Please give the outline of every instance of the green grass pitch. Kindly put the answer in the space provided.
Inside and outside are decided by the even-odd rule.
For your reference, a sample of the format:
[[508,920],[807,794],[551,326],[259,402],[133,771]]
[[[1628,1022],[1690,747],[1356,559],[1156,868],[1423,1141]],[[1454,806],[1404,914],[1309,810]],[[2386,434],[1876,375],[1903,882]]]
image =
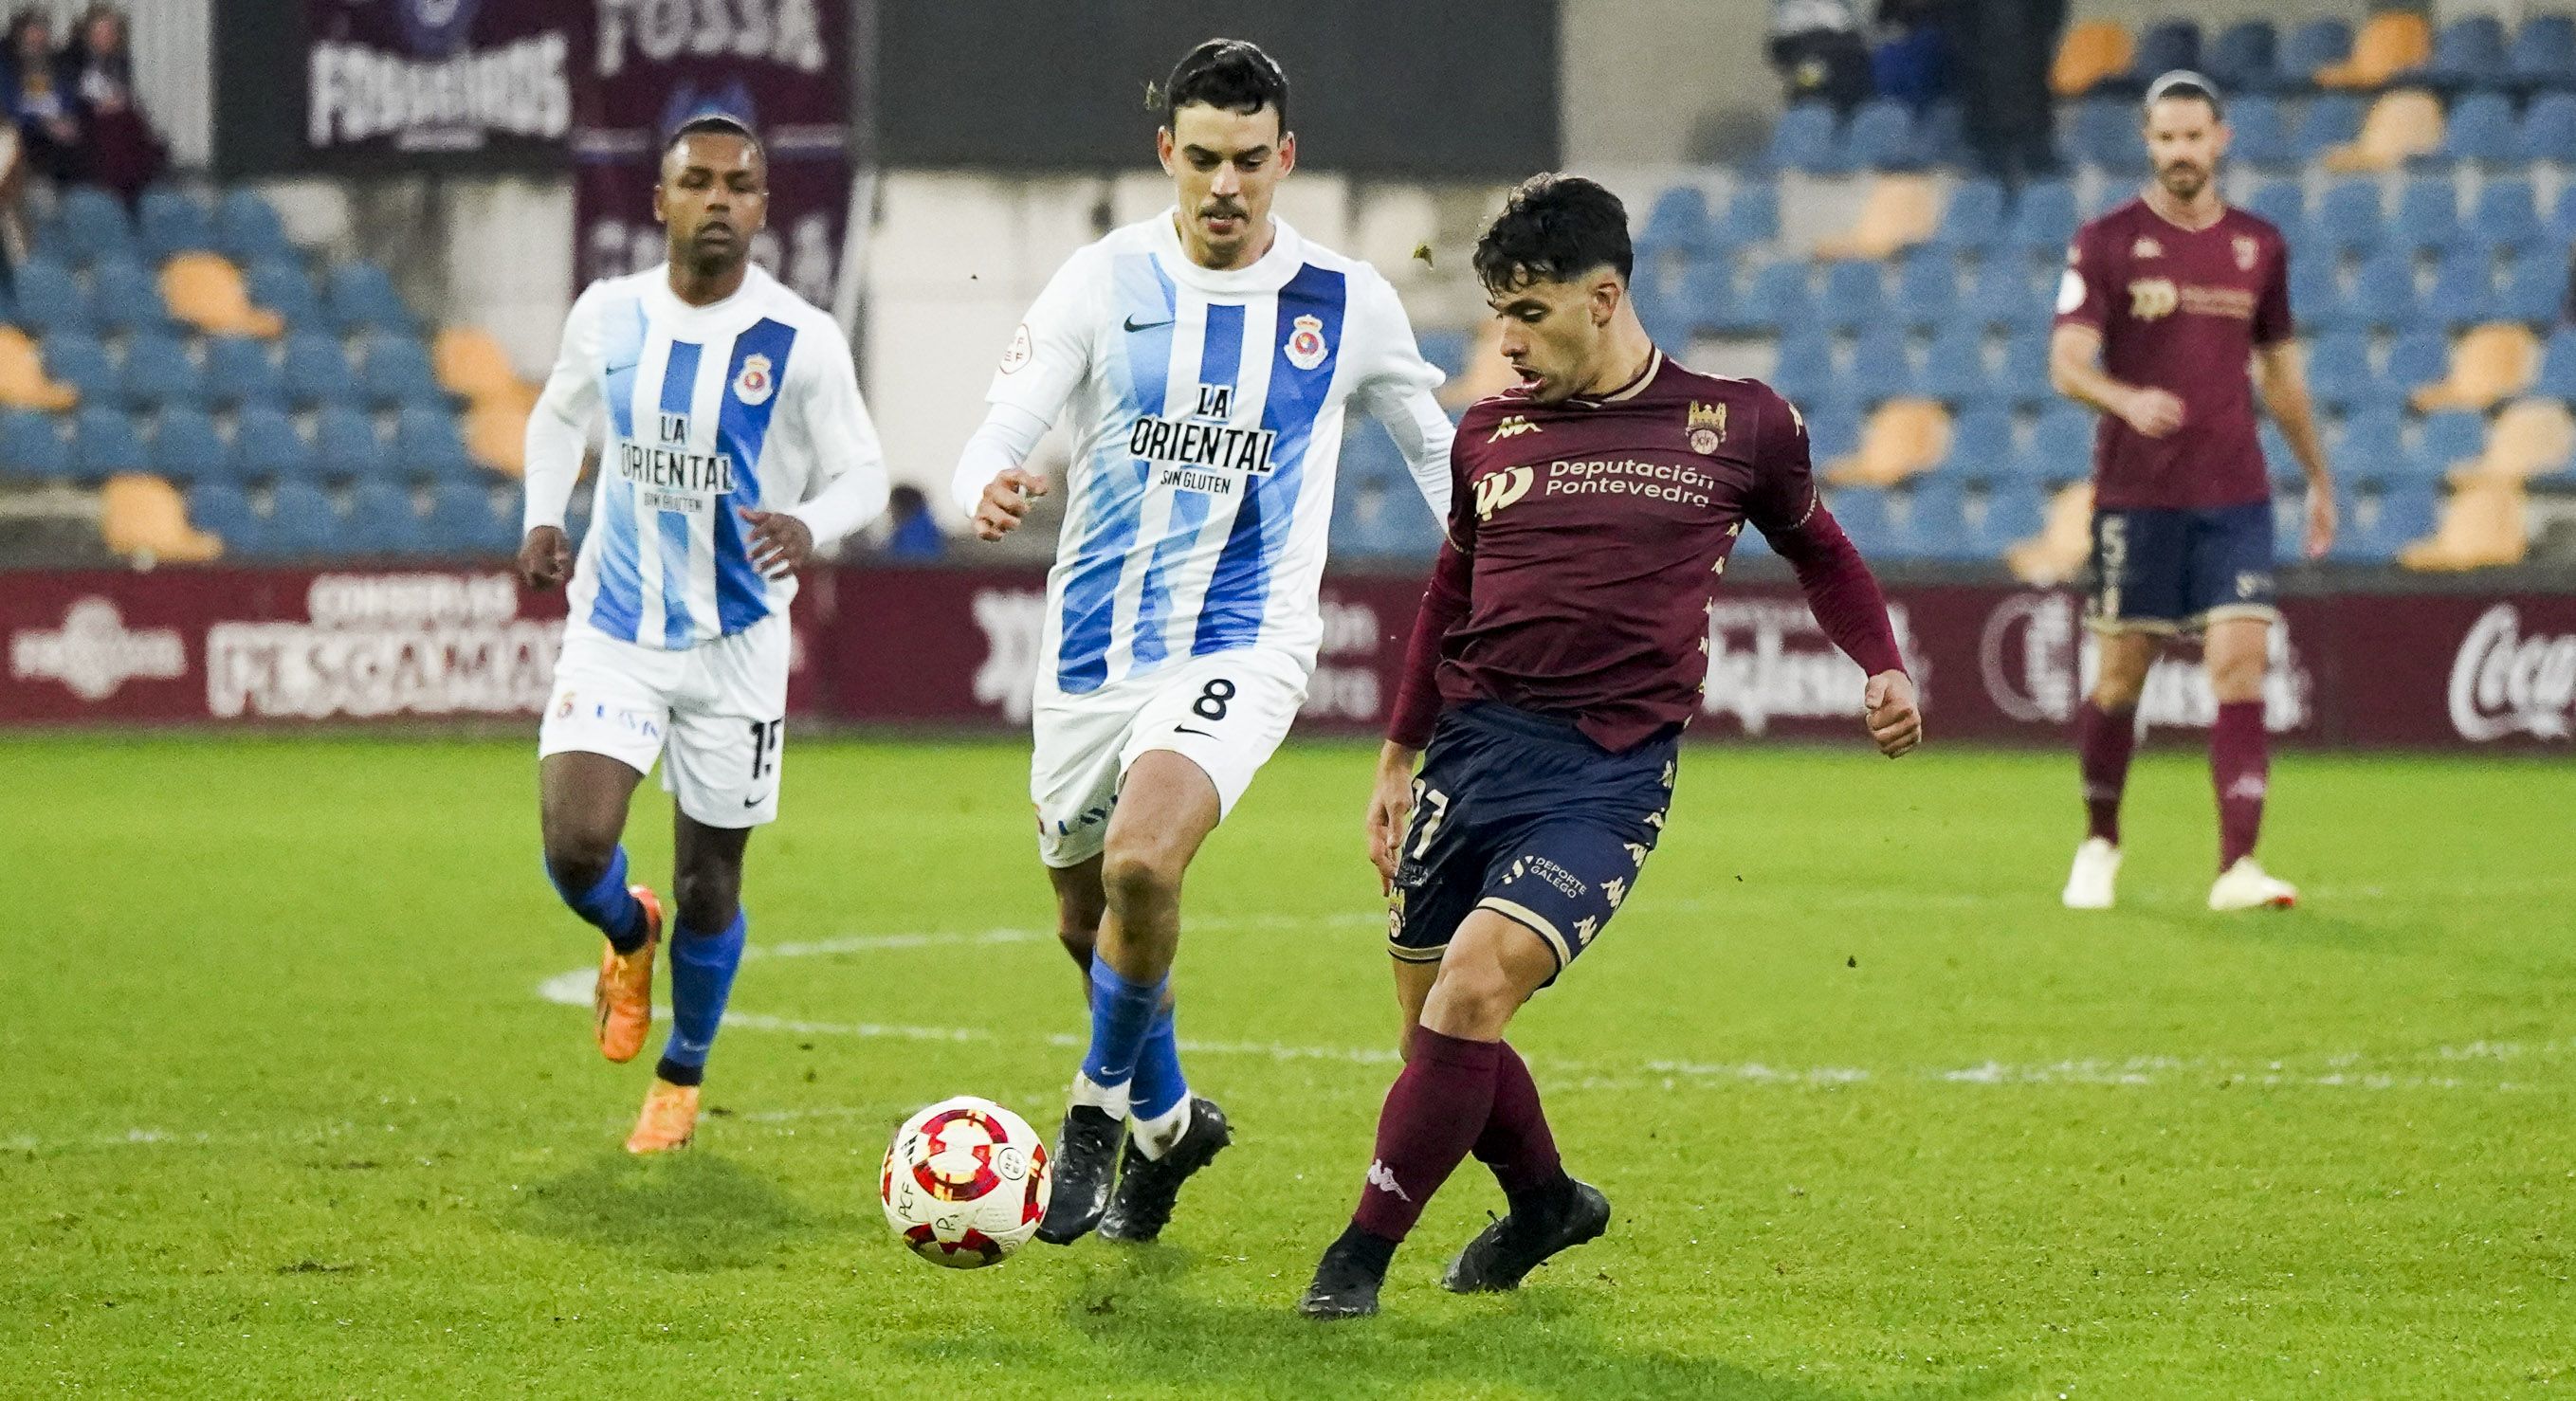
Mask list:
[[[806,741],[792,747],[785,819],[752,847],[752,938],[695,1150],[643,1163],[619,1150],[650,1070],[601,1062],[579,1009],[537,991],[596,955],[540,876],[529,743],[62,738],[0,741],[0,909],[0,1360],[0,1394],[497,1396],[2037,1397],[2502,1396],[2576,1386],[2576,889],[2568,764],[2288,755],[2279,764],[2265,856],[2309,895],[2296,913],[2220,919],[2202,911],[2214,819],[2197,754],[2150,754],[2134,780],[2121,911],[2073,917],[2054,898],[2076,836],[2071,758],[1933,749],[1894,765],[1858,750],[1694,750],[1663,847],[1603,942],[1513,1030],[1540,1077],[1567,1161],[1613,1199],[1613,1231],[1499,1299],[1446,1296],[1436,1273],[1500,1198],[1471,1160],[1398,1258],[1379,1320],[1314,1327],[1291,1304],[1350,1206],[1391,1064],[1382,908],[1359,842],[1368,750],[1316,745],[1283,753],[1191,874],[1179,984],[1193,1080],[1234,1114],[1239,1145],[1193,1186],[1161,1247],[1031,1247],[999,1269],[951,1274],[915,1261],[887,1235],[872,1190],[886,1135],[914,1107],[960,1091],[992,1095],[1052,1132],[1084,1017],[1029,842],[1022,747]],[[667,872],[667,807],[648,788],[632,838],[640,872]]]

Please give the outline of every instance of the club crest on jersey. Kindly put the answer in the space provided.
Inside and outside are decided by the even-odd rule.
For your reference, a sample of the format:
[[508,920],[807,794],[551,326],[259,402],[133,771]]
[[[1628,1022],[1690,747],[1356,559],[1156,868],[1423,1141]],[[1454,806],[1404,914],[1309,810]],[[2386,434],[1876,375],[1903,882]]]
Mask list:
[[1293,319],[1291,332],[1284,346],[1284,355],[1290,364],[1301,370],[1313,370],[1323,363],[1327,353],[1322,321],[1313,315],[1302,315]]
[[1713,454],[1726,439],[1727,406],[1723,404],[1709,405],[1692,402],[1688,405],[1686,420],[1689,444],[1692,450],[1702,455]]
[[2132,258],[2146,259],[2160,257],[2163,251],[2159,242],[2152,237],[2142,236],[2135,241],[2132,248]]
[[2241,271],[2251,271],[2259,255],[2259,242],[2253,237],[2240,235],[2233,238],[2232,245],[2236,262]]
[[737,399],[746,406],[756,406],[767,401],[774,392],[775,384],[772,361],[766,355],[755,353],[746,356],[733,384],[733,390]]
[[1497,512],[1522,498],[1530,490],[1535,478],[1534,468],[1527,466],[1515,466],[1485,477],[1474,483],[1478,521],[1488,520]]

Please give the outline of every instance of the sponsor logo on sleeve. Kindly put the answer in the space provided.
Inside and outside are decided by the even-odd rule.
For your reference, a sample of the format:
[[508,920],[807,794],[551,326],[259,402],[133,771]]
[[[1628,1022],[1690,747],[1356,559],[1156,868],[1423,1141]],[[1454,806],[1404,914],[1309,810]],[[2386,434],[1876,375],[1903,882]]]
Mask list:
[[1003,374],[1013,374],[1026,366],[1033,357],[1032,339],[1029,328],[1025,322],[1017,327],[1000,360],[999,368]]

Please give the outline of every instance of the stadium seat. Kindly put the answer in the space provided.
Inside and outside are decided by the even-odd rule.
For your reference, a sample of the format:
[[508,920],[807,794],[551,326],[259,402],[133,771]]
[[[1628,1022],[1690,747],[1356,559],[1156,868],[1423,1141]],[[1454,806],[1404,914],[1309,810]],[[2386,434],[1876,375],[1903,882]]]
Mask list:
[[[2386,475],[2390,463],[2402,449],[2405,422],[2394,397],[2378,397],[2362,402],[2331,425],[2327,436],[2332,460],[2361,476]],[[2286,482],[2298,481],[2297,462],[2284,454],[2272,463]]]
[[440,483],[433,489],[430,510],[424,521],[424,535],[429,547],[442,552],[462,555],[507,553],[516,546],[516,529],[494,511],[489,490],[477,483],[459,480]]
[[1722,332],[1732,325],[1736,310],[1731,265],[1723,257],[1712,257],[1692,264],[1682,281],[1680,293],[1669,313],[1682,341],[1699,332]]
[[1970,149],[1965,133],[1964,107],[1960,102],[1944,100],[1934,102],[1921,112],[1915,128],[1916,154],[1926,164],[1937,167],[1954,168],[1969,163]]
[[1831,339],[1819,329],[1807,327],[1786,329],[1777,339],[1775,364],[1768,380],[1775,389],[1795,402],[1805,402],[1829,391],[1836,374]]
[[2506,70],[2517,87],[2534,90],[2576,88],[2576,19],[2566,15],[2533,15],[2525,18],[2515,33],[2508,50]]
[[274,338],[283,332],[283,317],[254,305],[240,271],[221,255],[205,252],[185,252],[170,260],[159,273],[159,290],[170,311],[180,322],[209,335],[237,335]]
[[2070,24],[2054,58],[2049,78],[2051,90],[2060,98],[2079,98],[2109,79],[2130,73],[2136,53],[2129,31],[2114,20],[2088,19]]
[[201,372],[183,344],[176,337],[158,332],[138,332],[127,339],[122,379],[128,400],[143,407],[196,406],[205,402],[206,395]]
[[346,543],[342,524],[327,495],[316,485],[308,481],[289,480],[278,483],[272,492],[269,516],[259,539],[265,553],[287,557],[311,556],[343,549]]
[[1881,263],[1874,261],[1832,263],[1826,268],[1818,308],[1819,318],[1828,329],[1850,335],[1880,322],[1887,314]]
[[2278,80],[2279,39],[2274,25],[2266,19],[2240,20],[2219,33],[2209,46],[2204,70],[2224,92],[2241,95],[2238,100],[2270,90]]
[[80,404],[118,406],[126,402],[122,373],[101,341],[85,332],[59,331],[43,339],[40,356],[52,379],[72,387]]
[[2067,109],[2061,147],[2065,159],[2074,164],[2095,166],[2122,173],[2136,171],[2145,165],[2145,151],[2139,135],[2135,103],[2121,97],[2095,97],[2076,103]]
[[[2228,153],[2233,160],[2250,166],[2267,167],[2289,165],[2298,159],[2289,122],[2279,103],[2267,96],[2255,92],[2230,100],[2226,116],[2232,132]],[[2133,152],[2140,148],[2133,132],[2129,140]]]
[[2079,224],[2073,187],[2064,180],[2042,180],[2025,185],[2014,204],[2007,239],[2009,247],[2048,257],[2053,262],[2061,258]]
[[1785,111],[1774,126],[1762,163],[1765,169],[1820,175],[1842,174],[1834,113],[1828,105],[1813,102],[1796,104]]
[[1958,480],[1990,481],[2010,476],[2015,450],[2011,410],[1998,402],[1969,408],[1954,417],[1946,458],[1936,470],[1943,477]]
[[358,381],[366,401],[381,407],[395,408],[418,405],[446,408],[447,398],[437,379],[428,351],[414,338],[382,333],[370,338]]
[[1981,250],[1992,244],[2002,230],[2004,215],[2004,199],[2001,185],[1992,179],[1974,178],[1961,181],[1953,188],[1930,240],[1937,247],[1957,251]]
[[[1636,251],[1641,260],[1651,252],[1675,251],[1693,257],[1714,247],[1705,191],[1694,185],[1677,185],[1660,192],[1647,219],[1636,235]],[[450,332],[442,331],[439,338],[443,344]]]
[[72,266],[86,268],[101,259],[132,258],[140,247],[123,205],[103,189],[87,185],[74,185],[64,191],[56,217],[39,235],[40,252]]
[[2455,91],[2501,81],[2510,70],[2504,26],[2494,15],[2472,15],[2448,21],[2434,37],[2428,58],[2422,66],[2422,79],[2446,90]]
[[238,486],[227,482],[201,482],[190,487],[186,494],[186,515],[195,528],[215,537],[221,547],[219,553],[233,555],[255,554],[262,523],[245,493]]
[[313,443],[313,458],[317,472],[326,478],[379,476],[386,468],[386,456],[370,416],[352,407],[327,407],[316,416]]
[[215,250],[219,243],[213,218],[203,204],[190,195],[165,185],[144,190],[139,201],[138,220],[143,251],[153,262],[163,262],[183,252]]
[[1978,557],[1977,543],[1969,530],[1962,485],[1937,473],[1916,479],[1896,504],[1901,509],[1892,524],[1890,544],[1895,556],[1937,561],[1960,561]]
[[2381,378],[2387,384],[2405,392],[2440,381],[2446,373],[2451,359],[2450,341],[2447,336],[2436,330],[2418,330],[2399,335],[2390,346]]
[[274,208],[264,197],[248,189],[232,189],[225,194],[216,214],[218,250],[231,260],[246,266],[269,260],[293,260],[297,255]]
[[2201,71],[2203,52],[2202,32],[2198,22],[2183,18],[2166,18],[2151,24],[2137,36],[2129,71],[2129,85],[2142,94],[2147,83],[2166,72],[2177,70]]
[[2369,90],[2386,86],[2392,77],[2421,67],[2431,56],[2431,36],[2428,22],[2420,12],[2385,10],[2372,14],[2354,40],[2349,59],[2323,67],[2311,75],[2311,81],[2323,88]]
[[2367,557],[2374,562],[2392,562],[2408,544],[2433,532],[2438,516],[2439,500],[2434,489],[2428,484],[2400,484],[2378,496],[2368,527]]
[[2091,474],[2097,420],[2093,414],[2071,403],[2060,403],[2043,411],[2033,429],[2031,441],[2014,473],[2021,480],[2052,486],[2085,479]]
[[35,342],[15,326],[0,325],[0,407],[57,412],[72,409],[81,397],[75,386],[56,380],[46,372]]
[[2496,293],[2491,305],[2494,319],[2543,326],[2559,321],[2564,314],[2570,274],[2565,261],[2534,250],[2518,257]]
[[173,408],[160,414],[150,447],[149,461],[152,472],[183,484],[231,477],[230,453],[210,415],[195,408]]
[[149,457],[146,445],[133,417],[122,409],[95,405],[81,409],[75,416],[71,460],[73,479],[94,484],[122,472],[145,471]]
[[2418,428],[2418,454],[2441,475],[2475,470],[2473,465],[2482,459],[2488,448],[2490,427],[2482,414],[2461,410],[2446,410],[2427,414]]
[[1915,169],[1922,165],[1915,146],[1913,112],[1904,102],[1881,98],[1865,102],[1855,111],[1845,131],[1839,165],[1848,170],[1886,171]]
[[2520,563],[2528,550],[2525,490],[2519,483],[2500,480],[2483,480],[2461,485],[2449,496],[2433,534],[2402,549],[2397,559],[2409,570],[2447,572]]
[[428,538],[409,489],[392,482],[376,480],[359,482],[352,490],[344,537],[349,547],[364,553],[411,555],[424,553]]
[[2309,100],[2295,129],[2292,143],[2295,160],[2304,162],[2322,159],[2328,152],[2355,141],[2362,128],[2365,110],[2361,98],[2334,93]]
[[2280,46],[2276,71],[2277,79],[2287,86],[2308,86],[2314,83],[2315,75],[2349,59],[2354,44],[2350,22],[2341,18],[2320,18],[2301,23],[2289,33]]
[[390,456],[397,471],[428,476],[456,476],[470,472],[472,463],[460,433],[455,414],[443,405],[434,408],[415,405],[402,409],[397,419]]
[[1904,332],[1892,324],[1882,324],[1861,332],[1855,345],[1847,382],[1854,394],[1864,402],[1875,404],[1917,393],[1916,373]]
[[2555,476],[2567,471],[2576,448],[2576,418],[2563,401],[2527,397],[2512,404],[2497,416],[2473,465],[2458,472],[2456,480],[2475,478],[2523,483],[2536,478]]
[[190,527],[185,501],[168,480],[152,475],[122,474],[106,481],[101,498],[101,535],[110,552],[140,560],[181,563],[204,562],[221,554],[220,539]]
[[95,320],[88,294],[63,264],[41,257],[24,262],[14,270],[14,297],[17,320],[42,337],[60,331],[85,331],[93,328]]
[[2307,366],[2308,385],[2316,405],[2330,412],[2342,413],[2380,392],[2372,365],[2367,338],[2360,331],[2346,328],[2317,335],[2310,348]]
[[478,403],[466,412],[464,432],[467,451],[475,463],[489,470],[515,479],[525,475],[525,432],[530,409],[527,402],[496,398]]
[[251,299],[258,307],[271,311],[281,318],[288,329],[318,329],[323,319],[322,304],[310,278],[302,267],[290,259],[270,258],[250,264],[246,280]]
[[2044,404],[2054,397],[2049,358],[2050,331],[2043,325],[2018,331],[2006,340],[2001,367],[1997,375],[1997,384],[2002,395],[2018,405]]
[[1925,356],[1923,370],[1917,381],[1921,393],[1954,404],[2007,402],[2007,397],[1986,365],[1986,329],[1972,321],[1951,316],[1935,332]]
[[204,371],[206,393],[215,403],[228,406],[261,405],[281,405],[286,401],[283,376],[266,343],[258,340],[232,336],[213,336],[205,344]]
[[2511,100],[2499,93],[2473,93],[2463,97],[2452,106],[2437,154],[2448,162],[2504,163],[2514,159],[2517,131]]
[[60,480],[71,476],[70,452],[53,415],[29,411],[12,411],[0,416],[0,475],[45,480]]
[[101,259],[91,272],[91,303],[96,322],[109,331],[159,331],[177,329],[161,297],[156,277],[139,263],[128,258]]
[[2089,483],[2078,481],[2052,491],[2039,533],[2012,546],[2005,554],[2006,565],[2018,580],[2039,587],[2052,587],[2074,578],[2085,564],[2089,554],[2093,494]]
[[2576,400],[2576,326],[2561,326],[2551,332],[2543,350],[2537,378],[2531,389],[2534,394],[2564,400]]
[[244,408],[238,416],[233,445],[233,459],[237,472],[253,478],[309,477],[315,473],[315,455],[284,412],[275,407],[253,406]]
[[1973,538],[1977,556],[2000,561],[2019,543],[2041,533],[2046,524],[2042,498],[2025,483],[2004,483],[1989,491],[1973,517]]
[[1763,266],[1752,275],[1739,304],[1740,310],[1731,312],[1731,319],[1746,329],[1792,328],[1811,324],[1815,318],[1813,296],[1809,288],[1808,267],[1804,263],[1784,260]]
[[2413,261],[2402,250],[2388,249],[2372,256],[2357,270],[2342,315],[2342,324],[2370,326],[2385,329],[2404,329],[2413,327],[2420,317]]
[[2330,250],[2325,255],[2302,257],[2293,254],[2288,267],[2288,290],[2295,315],[2302,326],[2312,332],[2336,329],[2350,324],[2336,261]]
[[1946,248],[1920,247],[1907,254],[1897,267],[1889,314],[1906,327],[1932,331],[1946,325],[1954,317],[1957,299],[1957,262],[1954,254]]
[[2576,92],[2549,92],[2535,97],[2526,108],[2516,136],[2515,155],[2518,160],[2533,162],[2576,162]]
[[1884,174],[1873,178],[1853,227],[1841,235],[1820,240],[1814,251],[1823,260],[1883,260],[1931,237],[1937,222],[1938,203],[1935,184],[1929,177],[1913,174]]
[[2547,241],[2547,234],[2540,221],[2533,182],[2524,176],[2490,180],[2483,185],[2461,230],[2461,235],[2492,250],[2519,254],[2537,249]]
[[2420,304],[2419,320],[2426,324],[2454,331],[2490,318],[2494,299],[2494,263],[2484,248],[2472,247],[2453,250],[2442,258]]
[[287,338],[281,362],[283,384],[290,402],[302,407],[353,404],[359,398],[356,382],[339,339],[324,333],[300,333]]
[[331,268],[326,280],[325,306],[328,319],[346,335],[371,330],[413,332],[415,321],[382,265],[364,261],[340,264]]
[[2016,258],[1990,255],[1983,261],[1969,282],[1961,303],[1961,313],[1979,327],[2010,328],[2044,316],[2045,311],[2033,289],[2028,271]]
[[1894,524],[1887,490],[1878,487],[1854,484],[1843,486],[1826,494],[1826,506],[1846,534],[1865,555],[1885,555],[1894,545]]
[[2379,183],[2374,179],[2350,178],[2332,182],[2319,197],[2309,227],[2311,234],[2325,242],[2336,254],[2344,256],[2366,255],[2378,248],[2386,233],[2386,220],[2382,212],[2382,195]]
[[1830,465],[1824,474],[1826,481],[1837,484],[1888,487],[1934,467],[1947,455],[1950,435],[1949,415],[1936,400],[1900,397],[1881,405],[1867,420],[1857,452]]
[[1739,184],[1731,198],[1723,221],[1715,225],[1712,231],[1721,246],[1736,248],[1769,244],[1779,238],[1779,208],[1777,187],[1766,180]]
[[1812,462],[1829,462],[1858,451],[1865,414],[1858,402],[1837,392],[1828,392],[1800,403],[1799,408],[1808,425]]
[[2305,191],[2295,178],[2270,180],[2254,187],[2239,204],[2246,211],[2264,219],[2281,230],[2296,257],[2306,231]]
[[2325,151],[2320,164],[2330,172],[2394,171],[2413,158],[2433,154],[2441,147],[2444,123],[2439,101],[2427,90],[2410,88],[2387,92],[2372,103],[2359,134],[2350,143]]

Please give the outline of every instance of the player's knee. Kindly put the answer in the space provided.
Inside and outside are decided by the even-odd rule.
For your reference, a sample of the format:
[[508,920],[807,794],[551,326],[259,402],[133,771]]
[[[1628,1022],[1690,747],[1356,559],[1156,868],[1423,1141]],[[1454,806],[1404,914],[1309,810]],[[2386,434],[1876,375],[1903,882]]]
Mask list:
[[2215,698],[2222,703],[2233,703],[2258,699],[2262,696],[2266,670],[2264,659],[2259,654],[2253,657],[2229,659],[2213,663],[2210,668],[2210,680]]
[[616,843],[613,836],[549,830],[544,836],[544,859],[549,875],[560,890],[577,892],[590,890],[607,875],[614,861]]
[[1113,843],[1102,861],[1102,883],[1109,908],[1134,910],[1178,900],[1185,865],[1175,852],[1152,842],[1125,844]]
[[680,869],[675,875],[674,888],[679,923],[682,927],[701,932],[717,932],[729,927],[738,911],[739,879],[735,872],[711,863]]
[[1488,962],[1469,961],[1445,965],[1433,989],[1431,1002],[1436,1004],[1436,1014],[1426,1011],[1425,1021],[1437,1021],[1445,1034],[1482,1038],[1499,1035],[1524,999],[1503,968]]

